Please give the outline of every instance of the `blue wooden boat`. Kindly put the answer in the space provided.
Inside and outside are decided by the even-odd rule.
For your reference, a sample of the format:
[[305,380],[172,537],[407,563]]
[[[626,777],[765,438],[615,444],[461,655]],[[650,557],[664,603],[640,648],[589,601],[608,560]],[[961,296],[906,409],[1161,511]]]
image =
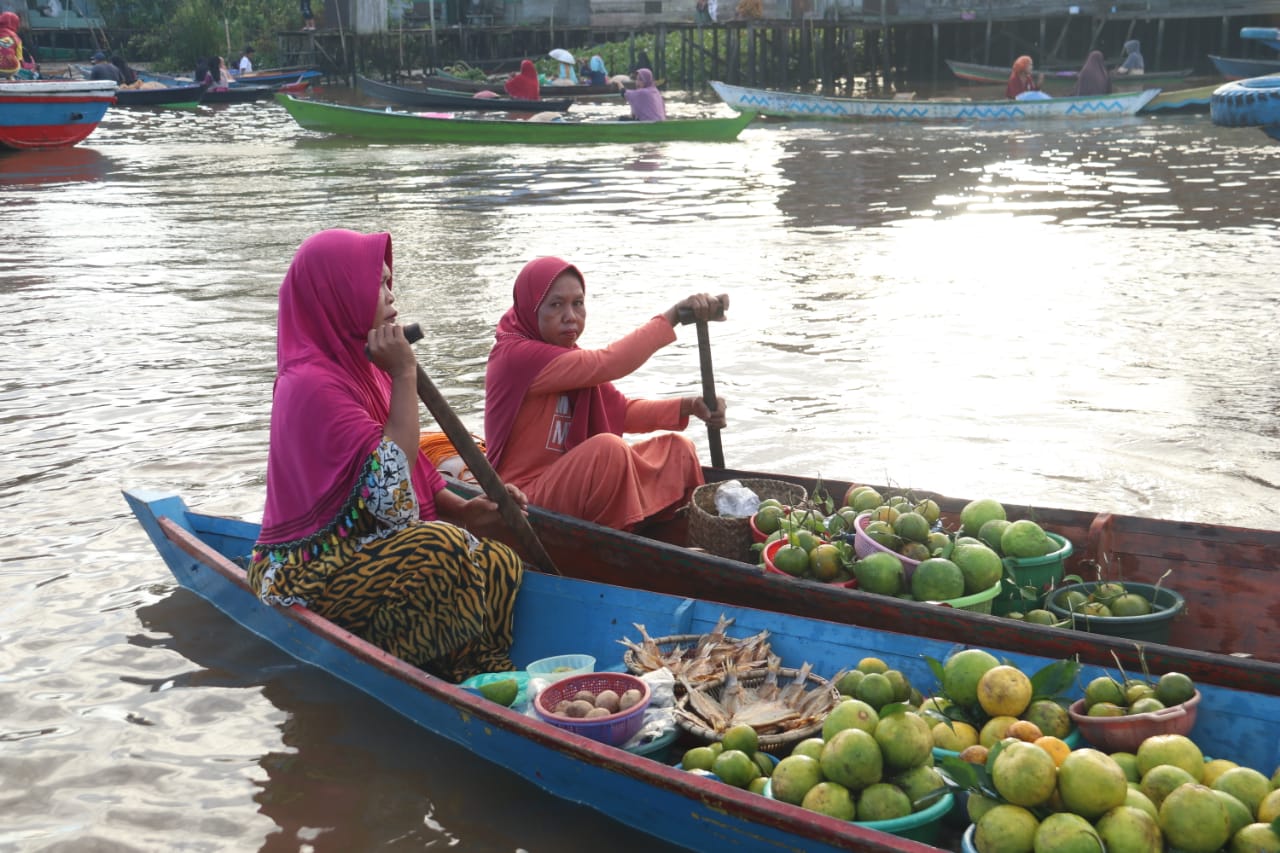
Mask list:
[[312,82],[317,80],[323,75],[319,69],[309,66],[294,66],[290,67],[273,68],[241,74],[236,74],[232,87],[247,86],[268,86],[275,87],[302,82]]
[[116,101],[118,106],[143,107],[184,105],[194,105],[200,101],[204,91],[203,87],[197,84],[189,83],[159,87],[127,88],[116,88]]
[[[569,801],[585,805],[636,830],[691,849],[925,851],[935,848],[768,799],[572,733],[485,700],[471,690],[431,677],[299,607],[285,609],[265,606],[250,592],[238,562],[248,554],[259,528],[256,524],[193,512],[176,495],[129,490],[124,497],[177,581],[280,650],[338,677],[419,725]],[[620,668],[622,636],[639,637],[629,625],[642,622],[653,636],[708,633],[722,614],[731,617],[744,636],[768,629],[773,650],[787,663],[811,662],[815,673],[830,675],[866,656],[879,657],[921,686],[933,683],[923,655],[942,659],[958,646],[952,642],[579,580],[528,572],[516,601],[513,658],[517,666],[570,649],[596,656],[599,669]],[[1280,718],[1280,691],[1255,693],[1200,683],[1201,705],[1193,736],[1204,751],[1270,774],[1280,760],[1274,721]],[[1025,646],[1018,651],[992,650],[1027,671],[1040,668],[1053,659],[1032,654]],[[1081,671],[1081,684],[1104,672],[1088,665]],[[646,570],[638,564],[629,567],[635,575]]]
[[111,104],[115,103],[116,84],[112,81],[70,80],[22,80],[0,83],[0,147],[19,149],[68,147],[79,143],[95,129]]
[[426,89],[419,87],[397,85],[374,80],[357,74],[357,87],[365,96],[399,106],[440,110],[514,111],[535,113],[544,111],[567,112],[574,102],[569,98],[523,100],[504,97],[490,98],[478,98],[465,93]]
[[1091,96],[1046,98],[1042,100],[978,100],[960,99],[898,100],[837,97],[735,86],[712,80],[711,85],[719,97],[734,110],[755,112],[766,116],[820,120],[961,121],[968,122],[1020,122],[1050,119],[1067,119],[1089,121],[1134,115],[1159,94],[1159,89]]
[[1240,32],[1240,36],[1245,39],[1249,39],[1258,41],[1280,52],[1280,29],[1272,27],[1243,27]]
[[1236,80],[1268,75],[1280,72],[1280,58],[1262,59],[1235,58],[1223,57],[1210,54],[1209,58],[1222,76],[1229,80]]

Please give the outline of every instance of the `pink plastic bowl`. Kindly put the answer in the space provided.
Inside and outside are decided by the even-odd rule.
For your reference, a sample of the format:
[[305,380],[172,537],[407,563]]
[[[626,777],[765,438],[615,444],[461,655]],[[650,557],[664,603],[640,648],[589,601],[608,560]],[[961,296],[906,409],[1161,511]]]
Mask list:
[[877,552],[885,552],[893,554],[899,558],[903,566],[905,579],[909,582],[915,567],[919,565],[919,561],[908,558],[892,550],[881,545],[871,538],[864,532],[871,519],[869,515],[864,514],[857,517],[855,523],[855,531],[854,548],[856,555],[860,558],[865,558]]
[[1195,724],[1201,693],[1197,690],[1190,700],[1155,712],[1115,717],[1092,717],[1087,715],[1084,699],[1077,700],[1069,708],[1069,714],[1084,739],[1094,746],[1109,752],[1135,752],[1140,744],[1150,736],[1172,734],[1188,735]]

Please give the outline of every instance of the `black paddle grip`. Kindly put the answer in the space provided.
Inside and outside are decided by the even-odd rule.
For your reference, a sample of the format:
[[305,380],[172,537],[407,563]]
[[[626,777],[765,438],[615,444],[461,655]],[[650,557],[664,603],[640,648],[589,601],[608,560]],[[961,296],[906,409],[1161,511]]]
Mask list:
[[[688,325],[697,321],[692,310],[688,308],[680,308],[678,311],[678,321],[680,325]],[[709,319],[714,320],[719,320],[724,316],[723,307],[717,303],[717,308]]]

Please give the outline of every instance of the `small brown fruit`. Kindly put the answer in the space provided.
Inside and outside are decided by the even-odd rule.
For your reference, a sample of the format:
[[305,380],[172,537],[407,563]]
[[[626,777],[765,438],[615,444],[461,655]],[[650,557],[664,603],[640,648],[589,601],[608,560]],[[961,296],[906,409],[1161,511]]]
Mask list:
[[585,716],[587,718],[596,718],[608,716],[612,713],[606,708],[597,706],[590,709]]
[[607,689],[602,691],[596,696],[594,705],[598,708],[606,709],[610,713],[614,713],[618,711],[620,706],[620,700],[618,695],[614,690]]
[[640,689],[632,688],[625,691],[619,698],[618,706],[620,710],[626,710],[634,706],[641,700],[642,694]]
[[574,718],[584,718],[593,709],[594,705],[589,701],[575,699],[566,710],[567,716]]

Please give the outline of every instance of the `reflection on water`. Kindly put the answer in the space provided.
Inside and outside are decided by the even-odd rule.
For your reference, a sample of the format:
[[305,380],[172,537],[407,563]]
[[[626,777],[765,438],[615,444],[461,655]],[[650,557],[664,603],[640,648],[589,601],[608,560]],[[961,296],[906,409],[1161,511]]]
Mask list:
[[[716,386],[730,403],[723,447],[729,465],[931,488],[955,495],[1271,527],[1280,505],[1275,273],[1280,189],[1266,137],[1216,129],[1203,116],[999,127],[757,123],[736,143],[561,147],[371,145],[305,133],[274,103],[189,112],[113,110],[81,147],[0,157],[0,224],[8,249],[0,261],[0,443],[7,450],[0,475],[6,549],[1,561],[0,678],[5,682],[0,778],[24,780],[6,800],[0,847],[170,846],[174,837],[208,849],[420,849],[430,844],[489,849],[578,850],[618,841],[617,826],[555,801],[420,730],[343,685],[294,664],[173,586],[118,494],[122,486],[176,490],[203,511],[260,518],[274,355],[275,293],[295,246],[318,228],[340,226],[393,233],[399,312],[428,329],[416,352],[466,425],[481,431],[484,361],[517,270],[535,254],[560,254],[584,269],[591,308],[584,342],[598,347],[693,291],[732,293],[731,320],[710,327]],[[699,354],[689,329],[619,386],[633,396],[699,393]],[[673,98],[673,114],[722,108]],[[688,430],[705,454],[705,432]]]

